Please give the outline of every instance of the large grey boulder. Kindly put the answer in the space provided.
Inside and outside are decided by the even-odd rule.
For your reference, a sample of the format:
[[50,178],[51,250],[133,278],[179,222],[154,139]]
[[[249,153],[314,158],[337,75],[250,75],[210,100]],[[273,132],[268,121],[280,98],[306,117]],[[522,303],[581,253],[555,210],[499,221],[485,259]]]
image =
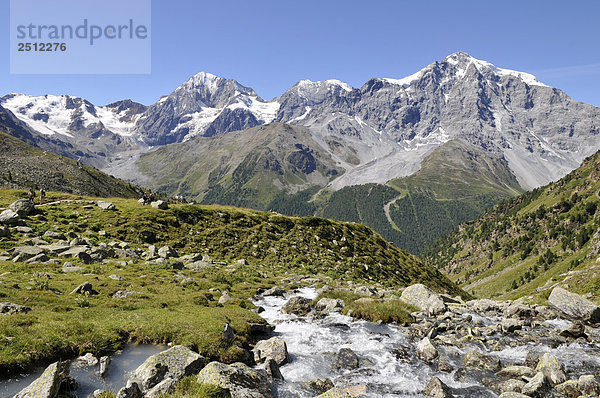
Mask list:
[[569,292],[562,288],[557,286],[552,291],[548,299],[550,306],[559,310],[569,317],[577,320],[581,320],[592,323],[596,323],[600,322],[600,306],[599,306],[577,294]]
[[437,377],[433,377],[426,385],[423,391],[424,394],[435,398],[452,398],[453,396],[449,387],[444,383]]
[[557,358],[553,355],[546,353],[544,353],[540,358],[535,370],[544,374],[548,381],[553,385],[561,384],[567,380],[563,364],[559,362]]
[[228,390],[232,398],[273,398],[271,386],[265,373],[251,368],[243,363],[236,363],[228,365],[218,362],[211,362],[202,369],[198,375],[197,381],[201,384],[205,384],[219,387]]
[[355,352],[348,348],[341,348],[335,357],[332,366],[332,370],[351,370],[359,368],[359,359]]
[[401,300],[418,308],[425,313],[429,315],[434,315],[446,312],[447,307],[441,296],[422,284],[415,284],[404,289],[401,296]]
[[311,311],[311,305],[310,307],[311,300],[303,297],[296,296],[288,300],[284,305],[281,310],[282,313],[290,314],[294,314],[299,316],[303,316],[307,314]]
[[39,247],[33,246],[20,246],[14,248],[13,255],[13,261],[25,261],[29,259],[44,253],[44,250]]
[[438,351],[435,347],[431,342],[429,337],[425,337],[418,343],[417,348],[417,356],[426,362],[430,362],[434,359],[439,355]]
[[25,306],[9,302],[0,302],[0,315],[10,315],[18,313],[26,313],[32,310],[30,307]]
[[471,350],[465,355],[464,360],[464,366],[483,370],[495,371],[499,371],[501,368],[501,364],[500,360],[475,350]]
[[162,258],[166,259],[174,257],[177,257],[177,252],[171,247],[167,245],[162,247],[158,249],[158,256]]
[[69,363],[58,361],[48,366],[39,378],[35,380],[28,386],[15,395],[14,398],[52,398],[57,396],[60,389],[61,383],[67,379],[69,375]]
[[9,205],[9,209],[15,211],[21,218],[29,215],[33,213],[35,209],[34,203],[26,199],[19,199]]
[[14,225],[14,224],[18,223],[20,217],[19,216],[16,212],[10,209],[7,209],[0,213],[0,224]]
[[[72,247],[68,244],[59,242],[54,242],[54,243],[43,245],[37,246],[41,249],[47,252],[52,254],[57,255],[64,252],[68,250]],[[84,246],[77,246],[80,247],[86,247]]]
[[99,207],[104,210],[116,210],[116,205],[115,207],[114,203],[101,200],[100,199],[97,203],[98,207]]
[[178,381],[185,376],[196,374],[205,365],[205,358],[181,345],[177,345],[167,350],[151,356],[141,365],[136,369],[132,375],[131,380],[137,381],[143,391],[149,390],[168,378]]
[[549,390],[549,386],[545,376],[542,372],[538,372],[535,376],[530,379],[529,382],[522,387],[521,393],[526,395],[530,397],[541,398],[546,397]]
[[275,360],[278,365],[281,366],[289,362],[290,359],[285,341],[277,337],[273,337],[267,340],[262,340],[257,343],[252,351],[253,353],[255,362],[259,363],[264,361],[269,358]]
[[322,298],[315,304],[315,312],[325,315],[335,312],[340,312],[344,309],[345,305],[344,301],[340,299],[326,298]]
[[152,202],[151,201],[151,205],[154,209],[155,208],[162,210],[167,210],[169,207],[167,202],[160,200]]

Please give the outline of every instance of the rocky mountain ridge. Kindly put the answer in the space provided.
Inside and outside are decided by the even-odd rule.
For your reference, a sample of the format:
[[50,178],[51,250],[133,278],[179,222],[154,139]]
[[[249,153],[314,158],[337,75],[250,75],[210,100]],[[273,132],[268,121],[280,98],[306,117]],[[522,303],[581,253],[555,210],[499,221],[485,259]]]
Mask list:
[[[582,160],[600,148],[598,108],[574,101],[558,89],[548,87],[529,74],[500,68],[460,52],[433,63],[405,79],[373,78],[358,89],[338,80],[313,81],[301,80],[281,96],[266,102],[251,89],[234,81],[203,72],[192,77],[170,94],[148,107],[124,101],[112,106],[98,107],[81,98],[47,96],[39,97],[11,94],[1,98],[0,104],[40,135],[51,135],[80,147],[90,146],[89,138],[105,141],[105,150],[95,150],[96,158],[108,157],[117,152],[137,146],[153,146],[186,141],[195,136],[212,136],[274,122],[299,125],[309,128],[314,139],[347,171],[329,184],[334,189],[366,183],[385,183],[391,179],[410,175],[418,170],[423,159],[435,148],[452,139],[461,138],[506,161],[523,188],[530,189],[560,178],[580,164]],[[357,156],[349,157],[335,152],[340,147],[351,150]],[[107,163],[108,159],[87,159],[88,163],[94,161]]]

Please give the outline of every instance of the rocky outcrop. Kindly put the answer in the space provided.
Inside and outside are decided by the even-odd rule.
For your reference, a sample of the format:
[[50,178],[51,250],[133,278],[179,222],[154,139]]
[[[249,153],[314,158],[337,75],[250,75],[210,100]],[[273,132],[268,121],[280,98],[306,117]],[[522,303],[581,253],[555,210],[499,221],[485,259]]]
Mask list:
[[592,302],[574,293],[569,292],[562,288],[557,286],[552,291],[548,299],[548,303],[553,307],[557,309],[572,319],[580,320],[592,323],[600,323],[600,307]]
[[57,396],[61,388],[61,384],[69,378],[69,363],[58,361],[48,366],[39,378],[34,381],[28,386],[15,395],[14,398],[53,398]]
[[136,381],[143,391],[148,391],[167,378],[177,381],[186,376],[195,374],[201,370],[205,363],[205,358],[181,345],[177,345],[165,351],[151,356],[141,365],[136,369],[132,375],[131,380]]
[[228,390],[232,398],[273,398],[271,386],[265,373],[253,369],[242,363],[236,363],[228,365],[218,362],[211,362],[202,369],[198,375],[197,381],[201,384],[205,384],[219,387]]
[[418,308],[425,313],[429,315],[434,315],[442,313],[446,311],[447,307],[440,295],[434,292],[423,284],[415,284],[404,289],[401,296],[401,300]]
[[22,218],[27,216],[31,214],[35,211],[35,206],[33,202],[26,199],[20,199],[15,201],[9,205],[9,209],[13,210],[15,212]]

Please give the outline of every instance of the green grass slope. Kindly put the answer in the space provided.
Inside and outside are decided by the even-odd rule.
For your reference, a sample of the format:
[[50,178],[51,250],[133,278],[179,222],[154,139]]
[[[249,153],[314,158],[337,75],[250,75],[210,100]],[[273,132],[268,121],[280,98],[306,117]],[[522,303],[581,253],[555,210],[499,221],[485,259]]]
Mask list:
[[[166,211],[138,204],[134,199],[111,198],[117,209],[113,211],[103,210],[91,202],[93,198],[50,192],[48,196],[49,203],[37,207],[37,212],[24,220],[30,229],[12,230],[10,236],[0,237],[0,300],[33,307],[30,313],[0,316],[0,373],[5,374],[21,370],[31,365],[90,352],[97,354],[111,351],[129,340],[140,342],[172,342],[186,345],[213,359],[229,362],[243,360],[244,351],[251,342],[251,323],[264,321],[248,309],[254,306],[248,301],[259,289],[276,285],[294,287],[304,280],[308,283],[340,283],[351,280],[363,284],[386,286],[394,290],[418,282],[453,295],[465,293],[430,265],[388,243],[372,230],[362,225],[311,217],[288,217],[272,213],[223,206],[174,205]],[[28,263],[11,261],[8,251],[17,246],[31,245],[31,239],[42,239],[49,243],[57,241],[44,235],[48,230],[83,239],[96,248],[106,245],[147,251],[150,244],[172,246],[180,256],[195,253],[211,256],[215,263],[198,269],[175,269],[172,265],[146,261],[138,255],[86,264],[78,259],[50,256],[56,263]],[[14,200],[25,195],[25,191],[0,189],[0,207],[5,207]],[[364,317],[373,317],[380,313],[392,320],[399,308],[362,308]],[[87,296],[68,293],[85,281],[91,282],[98,295]],[[222,330],[228,320],[237,333],[232,343],[223,339]],[[121,299],[113,299],[112,295],[121,289],[140,293]],[[234,300],[222,306],[216,302],[226,289]],[[65,273],[62,265],[67,260],[82,269]]]
[[581,293],[588,293],[596,297],[600,296],[600,152],[585,160],[582,166],[561,180],[499,204],[476,221],[461,225],[456,231],[429,247],[425,256],[468,291],[483,297],[514,298],[524,296],[545,296],[557,282],[567,284],[571,290]]
[[108,175],[94,168],[76,161],[30,145],[10,135],[0,132],[0,186],[15,188],[28,188],[53,190],[71,193],[106,197],[110,196],[133,197],[138,197],[142,194],[140,188],[121,180]]

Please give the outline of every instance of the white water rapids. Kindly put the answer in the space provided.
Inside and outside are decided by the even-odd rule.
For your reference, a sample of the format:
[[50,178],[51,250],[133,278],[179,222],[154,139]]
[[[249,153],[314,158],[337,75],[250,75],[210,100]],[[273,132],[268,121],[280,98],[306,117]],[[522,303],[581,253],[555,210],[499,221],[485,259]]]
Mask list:
[[[315,393],[301,384],[316,378],[330,378],[337,387],[367,385],[367,397],[424,397],[422,391],[427,382],[435,376],[454,389],[452,394],[457,397],[498,397],[497,393],[483,386],[476,380],[461,382],[455,381],[452,373],[436,371],[414,355],[417,341],[412,341],[400,326],[392,324],[380,324],[364,321],[354,321],[349,317],[339,314],[331,314],[323,319],[300,318],[294,315],[283,314],[280,309],[292,295],[285,297],[264,297],[254,303],[266,309],[260,315],[275,327],[274,335],[286,341],[291,361],[280,369],[285,381],[276,384],[277,394],[280,398],[303,397],[315,397]],[[574,343],[569,345],[562,345],[555,349],[529,344],[506,348],[497,352],[486,352],[502,361],[503,366],[514,364],[523,364],[528,351],[532,349],[543,352],[550,352],[576,374],[589,374],[600,369],[599,344],[582,345]],[[361,367],[354,370],[332,371],[332,365],[335,355],[342,348],[351,348],[360,358]],[[437,345],[440,354],[448,359],[454,369],[461,366],[466,352],[474,348],[484,351],[481,347],[473,346],[461,348]],[[303,288],[294,294],[311,299],[317,297],[313,288]],[[397,348],[409,353],[406,357],[397,359],[393,353]],[[564,320],[547,324],[548,329],[564,326]],[[486,323],[499,322],[499,319],[478,317]]]

